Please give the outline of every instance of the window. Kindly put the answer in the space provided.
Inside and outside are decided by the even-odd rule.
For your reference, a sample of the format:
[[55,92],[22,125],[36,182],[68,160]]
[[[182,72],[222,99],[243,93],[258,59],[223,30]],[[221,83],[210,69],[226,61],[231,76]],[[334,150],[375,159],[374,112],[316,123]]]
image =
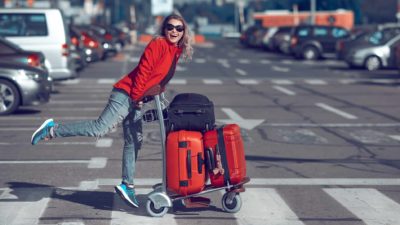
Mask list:
[[322,28],[316,27],[314,30],[314,36],[327,36],[328,34],[328,30],[326,28]]
[[332,31],[332,36],[336,38],[339,38],[344,37],[349,35],[347,34],[349,34],[347,30],[340,28],[333,28]]
[[0,35],[5,36],[47,36],[48,34],[46,19],[44,14],[32,14],[4,13],[0,15]]
[[308,28],[301,28],[303,29],[299,29],[298,32],[298,36],[303,36],[301,37],[308,36],[309,35],[309,31]]

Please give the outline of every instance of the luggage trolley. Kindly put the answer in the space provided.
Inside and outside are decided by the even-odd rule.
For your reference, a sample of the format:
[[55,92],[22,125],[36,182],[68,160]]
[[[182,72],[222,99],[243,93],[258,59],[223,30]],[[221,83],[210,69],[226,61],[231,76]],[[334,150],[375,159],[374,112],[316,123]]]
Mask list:
[[155,105],[156,110],[160,127],[161,142],[162,152],[162,162],[163,170],[162,183],[156,184],[153,187],[153,191],[148,194],[148,199],[146,203],[146,209],[149,215],[155,217],[162,217],[167,213],[168,209],[172,207],[174,201],[181,201],[185,205],[183,200],[188,198],[205,194],[212,192],[221,190],[225,189],[226,191],[221,200],[223,209],[227,212],[231,213],[235,213],[239,211],[242,205],[242,202],[239,193],[244,191],[243,184],[244,184],[250,181],[250,178],[246,177],[239,183],[234,185],[229,184],[229,182],[226,186],[215,188],[210,185],[206,185],[205,189],[201,192],[185,196],[177,195],[169,195],[167,191],[166,164],[166,132],[164,123],[163,108],[163,102],[165,98],[164,92],[160,94],[154,95]]

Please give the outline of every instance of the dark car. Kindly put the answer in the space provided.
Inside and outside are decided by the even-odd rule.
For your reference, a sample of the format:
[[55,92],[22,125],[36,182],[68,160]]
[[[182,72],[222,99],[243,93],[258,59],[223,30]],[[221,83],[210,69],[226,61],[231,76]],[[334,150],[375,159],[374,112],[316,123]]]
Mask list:
[[400,33],[400,25],[384,24],[386,25],[381,25],[371,30],[364,31],[350,37],[350,38],[338,41],[337,46],[337,59],[344,59],[351,57],[348,55],[352,54],[353,49],[357,48],[370,47],[377,45],[381,45],[385,43]]
[[264,35],[267,31],[267,29],[257,25],[253,26],[251,26],[249,27],[241,33],[240,39],[240,43],[244,46],[249,47],[261,47],[262,45],[262,40],[264,36]]
[[311,25],[301,25],[294,28],[291,35],[291,42],[290,49],[296,58],[311,59],[317,59],[321,57],[335,56],[336,52],[336,41],[343,39],[348,38],[350,34],[348,30],[344,28],[335,26]]
[[20,63],[8,62],[0,62],[0,115],[4,115],[13,113],[21,106],[41,104],[49,101],[50,95],[52,88],[52,81],[48,74],[48,71]]
[[294,27],[292,26],[281,26],[283,27],[279,27],[278,29],[273,35],[270,39],[269,43],[268,43],[270,51],[275,51],[287,54],[290,53],[290,39],[292,31]]
[[31,66],[36,67],[43,69],[47,69],[45,65],[45,57],[43,53],[42,52],[34,51],[30,51],[22,49],[22,48],[10,41],[9,41],[2,37],[0,37],[0,60],[2,61],[17,62],[27,64]]

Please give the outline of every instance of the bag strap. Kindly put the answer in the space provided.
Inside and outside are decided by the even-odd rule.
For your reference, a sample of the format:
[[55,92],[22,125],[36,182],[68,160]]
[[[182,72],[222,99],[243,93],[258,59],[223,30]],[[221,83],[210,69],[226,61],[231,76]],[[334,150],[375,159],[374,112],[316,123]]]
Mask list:
[[224,138],[223,131],[224,126],[221,127],[217,129],[218,147],[219,151],[221,155],[222,164],[224,171],[224,182],[227,186],[228,182],[230,185],[230,173],[229,171],[227,158],[225,144]]
[[163,87],[167,84],[168,84],[168,83],[172,78],[173,77],[176,66],[177,59],[175,55],[174,54],[174,59],[169,70],[167,74],[161,82],[160,81],[160,86]]

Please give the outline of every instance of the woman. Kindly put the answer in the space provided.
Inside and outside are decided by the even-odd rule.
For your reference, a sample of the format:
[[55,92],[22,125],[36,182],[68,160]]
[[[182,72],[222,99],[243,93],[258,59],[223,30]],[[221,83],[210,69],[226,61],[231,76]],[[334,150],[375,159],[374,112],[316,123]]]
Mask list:
[[147,92],[154,86],[161,85],[161,90],[164,90],[166,84],[172,77],[175,71],[175,66],[182,53],[185,60],[190,60],[193,52],[191,45],[188,26],[184,19],[179,15],[173,14],[164,19],[159,34],[146,47],[136,68],[116,83],[111,93],[108,103],[98,119],[94,120],[82,121],[70,123],[56,123],[51,119],[46,120],[33,134],[31,140],[32,145],[36,145],[41,140],[48,140],[57,137],[84,136],[90,136],[99,137],[104,135],[120,122],[123,124],[124,142],[122,165],[122,180],[121,184],[115,187],[116,192],[131,206],[138,207],[138,202],[135,196],[134,183],[135,164],[142,141],[142,131],[141,114],[140,110]]

